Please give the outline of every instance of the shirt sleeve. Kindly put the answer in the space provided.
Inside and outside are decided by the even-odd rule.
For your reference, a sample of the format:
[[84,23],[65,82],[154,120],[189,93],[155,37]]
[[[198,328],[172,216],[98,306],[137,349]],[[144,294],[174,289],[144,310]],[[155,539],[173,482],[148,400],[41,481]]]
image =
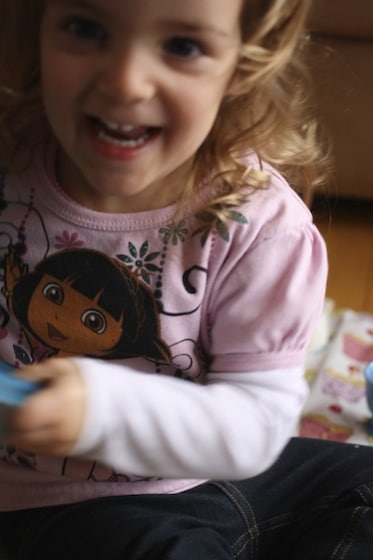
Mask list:
[[243,237],[245,231],[239,231],[240,238],[232,246],[229,254],[225,255],[222,242],[216,250],[216,273],[212,278],[210,295],[206,305],[207,328],[203,335],[203,342],[210,359],[209,369],[213,371],[255,371],[298,366],[304,363],[306,350],[323,306],[327,273],[327,258],[325,244],[316,227],[309,220],[280,231],[262,231],[256,240],[248,248]]
[[306,385],[303,379],[303,371],[300,367],[248,373],[210,373],[204,386],[167,376],[140,373],[122,365],[80,357],[76,361],[86,383],[88,396],[85,423],[80,439],[71,454],[82,456],[102,462],[125,474],[178,478],[240,479],[256,475],[268,467],[276,458],[292,434],[307,393]]

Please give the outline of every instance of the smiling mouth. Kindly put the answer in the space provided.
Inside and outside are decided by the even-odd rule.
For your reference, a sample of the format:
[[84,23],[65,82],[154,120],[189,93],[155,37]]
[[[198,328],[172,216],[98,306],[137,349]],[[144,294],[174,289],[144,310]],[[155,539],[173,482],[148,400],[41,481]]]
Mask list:
[[67,339],[61,332],[52,325],[48,323],[47,327],[48,331],[48,335],[51,340],[58,341],[63,341]]
[[90,121],[93,131],[98,138],[115,146],[123,148],[136,148],[140,147],[157,134],[158,134],[160,129],[155,127],[150,127],[127,124],[122,125],[94,117],[90,117]]

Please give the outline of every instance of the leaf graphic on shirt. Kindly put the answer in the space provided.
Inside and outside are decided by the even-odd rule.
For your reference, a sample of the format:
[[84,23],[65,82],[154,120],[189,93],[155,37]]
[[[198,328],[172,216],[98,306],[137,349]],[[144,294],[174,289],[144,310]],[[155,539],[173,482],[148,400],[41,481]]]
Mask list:
[[215,208],[224,214],[225,219],[223,220],[212,212],[206,211],[199,212],[195,217],[204,223],[193,232],[193,237],[201,233],[201,244],[204,246],[208,238],[209,233],[214,229],[220,237],[225,241],[228,242],[230,238],[228,223],[229,220],[234,221],[240,224],[247,224],[248,222],[246,217],[238,211],[229,209],[222,209],[218,207]]
[[248,224],[248,220],[247,219],[244,215],[237,211],[231,210],[230,209],[227,213],[227,217],[233,221],[235,221],[242,224]]
[[[131,255],[133,258],[137,258],[138,254],[137,250],[135,246],[132,242],[129,242],[128,245],[129,251]],[[144,245],[143,243],[142,248]]]
[[181,220],[180,222],[168,224],[167,226],[163,227],[159,230],[163,237],[163,242],[167,245],[170,241],[173,245],[177,245],[179,241],[184,242],[188,233],[188,231],[185,225],[185,220]]

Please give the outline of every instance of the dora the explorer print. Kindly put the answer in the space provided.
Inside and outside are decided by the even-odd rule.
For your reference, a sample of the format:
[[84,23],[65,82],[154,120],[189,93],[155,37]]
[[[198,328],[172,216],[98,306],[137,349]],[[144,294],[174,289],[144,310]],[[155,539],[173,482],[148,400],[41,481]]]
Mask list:
[[41,358],[37,350],[44,346],[47,356],[65,357],[79,355],[109,359],[121,359],[141,356],[154,360],[169,362],[171,356],[168,347],[161,337],[157,307],[150,289],[142,282],[123,264],[97,251],[85,249],[62,250],[41,261],[31,271],[18,258],[12,245],[5,258],[4,294],[7,298],[8,310],[18,319],[31,350],[30,358],[23,357],[23,362],[32,362]]

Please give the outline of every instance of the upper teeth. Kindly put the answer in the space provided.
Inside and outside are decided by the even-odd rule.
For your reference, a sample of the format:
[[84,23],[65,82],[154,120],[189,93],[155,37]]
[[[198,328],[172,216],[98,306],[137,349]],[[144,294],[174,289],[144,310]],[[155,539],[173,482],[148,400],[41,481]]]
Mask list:
[[131,132],[136,128],[135,125],[129,124],[122,124],[116,123],[102,119],[101,120],[105,126],[109,129],[113,131],[118,131],[126,133],[127,132]]

